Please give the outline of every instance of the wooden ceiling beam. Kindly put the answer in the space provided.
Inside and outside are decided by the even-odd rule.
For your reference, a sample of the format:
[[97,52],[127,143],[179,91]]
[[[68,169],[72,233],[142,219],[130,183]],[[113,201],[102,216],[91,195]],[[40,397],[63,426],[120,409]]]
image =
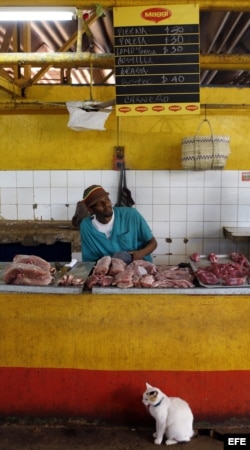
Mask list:
[[[217,10],[238,11],[250,11],[250,4],[249,0],[198,0],[197,4],[201,10],[209,10],[213,11]],[[101,5],[105,9],[116,7],[143,6],[150,6],[159,5],[159,0],[102,0]],[[90,0],[75,0],[73,3],[72,0],[60,0],[60,6],[72,6],[72,4],[77,8],[86,10],[89,9],[93,9],[94,2]],[[20,6],[20,0],[0,0],[0,6]],[[173,4],[177,5],[188,4],[195,4],[197,0],[174,0]],[[51,6],[51,0],[38,0],[36,3],[37,6]],[[22,6],[34,6],[34,0],[22,0]]]
[[[70,67],[74,68],[79,67],[89,68],[91,66],[95,68],[106,69],[114,69],[114,54],[97,54],[86,52],[59,52],[53,53],[47,52],[49,53],[0,53],[0,66],[7,67],[15,65],[19,66],[30,65],[34,67],[40,67],[48,64],[54,67]],[[201,70],[250,70],[250,55],[246,54],[234,55],[236,54],[209,54],[207,55],[200,55],[200,64]]]
[[0,89],[1,89],[10,94],[14,97],[21,97],[22,95],[22,90],[15,84],[14,83],[7,80],[1,76],[0,77]]

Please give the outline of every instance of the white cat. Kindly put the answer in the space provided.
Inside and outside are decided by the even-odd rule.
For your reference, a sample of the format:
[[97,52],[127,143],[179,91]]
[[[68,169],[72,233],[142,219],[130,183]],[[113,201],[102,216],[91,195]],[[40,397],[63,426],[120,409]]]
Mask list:
[[143,394],[142,402],[148,407],[150,414],[156,419],[156,431],[153,435],[155,444],[160,445],[163,441],[164,433],[167,438],[166,445],[171,445],[180,442],[188,442],[194,434],[193,427],[193,414],[187,402],[177,397],[169,397],[162,392],[161,390],[146,383],[146,390]]

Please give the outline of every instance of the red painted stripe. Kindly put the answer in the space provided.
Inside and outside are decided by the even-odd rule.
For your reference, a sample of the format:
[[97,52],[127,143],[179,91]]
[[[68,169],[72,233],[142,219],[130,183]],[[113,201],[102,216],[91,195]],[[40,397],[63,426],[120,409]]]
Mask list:
[[250,371],[189,372],[179,371],[100,371],[69,369],[1,368],[0,373],[0,415],[59,416],[82,416],[88,419],[97,418],[115,422],[144,423],[148,420],[146,411],[141,401],[141,397],[144,390],[146,381],[164,391],[170,396],[180,396],[188,401],[194,413],[196,420],[209,420],[224,419],[232,417],[248,417],[250,410],[250,392],[249,387]]

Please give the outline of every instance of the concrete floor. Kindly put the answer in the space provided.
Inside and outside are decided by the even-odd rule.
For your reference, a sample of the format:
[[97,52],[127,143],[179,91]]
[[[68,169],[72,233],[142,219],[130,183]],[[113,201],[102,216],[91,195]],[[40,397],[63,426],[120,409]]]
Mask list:
[[[97,450],[130,450],[141,449],[146,450],[157,448],[154,444],[152,434],[154,430],[150,428],[103,425],[98,424],[88,424],[75,421],[63,423],[39,423],[39,421],[34,421],[28,424],[24,423],[7,421],[0,421],[0,450],[78,450],[82,449]],[[223,433],[232,433],[232,431],[222,430],[198,429],[198,435],[193,438],[191,442],[184,444],[176,444],[173,448],[177,450],[218,450],[223,450],[224,446]],[[245,433],[250,433],[250,428],[237,430],[234,434]],[[166,447],[163,442],[161,447]]]

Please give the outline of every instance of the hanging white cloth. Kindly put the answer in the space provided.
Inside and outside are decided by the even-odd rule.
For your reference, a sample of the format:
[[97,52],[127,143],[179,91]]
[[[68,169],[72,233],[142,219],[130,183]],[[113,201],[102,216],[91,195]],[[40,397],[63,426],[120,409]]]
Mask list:
[[80,102],[66,102],[66,105],[69,112],[69,120],[67,126],[71,129],[77,131],[96,130],[105,131],[105,123],[109,115],[110,115],[111,111],[86,111],[82,108],[84,103]]

